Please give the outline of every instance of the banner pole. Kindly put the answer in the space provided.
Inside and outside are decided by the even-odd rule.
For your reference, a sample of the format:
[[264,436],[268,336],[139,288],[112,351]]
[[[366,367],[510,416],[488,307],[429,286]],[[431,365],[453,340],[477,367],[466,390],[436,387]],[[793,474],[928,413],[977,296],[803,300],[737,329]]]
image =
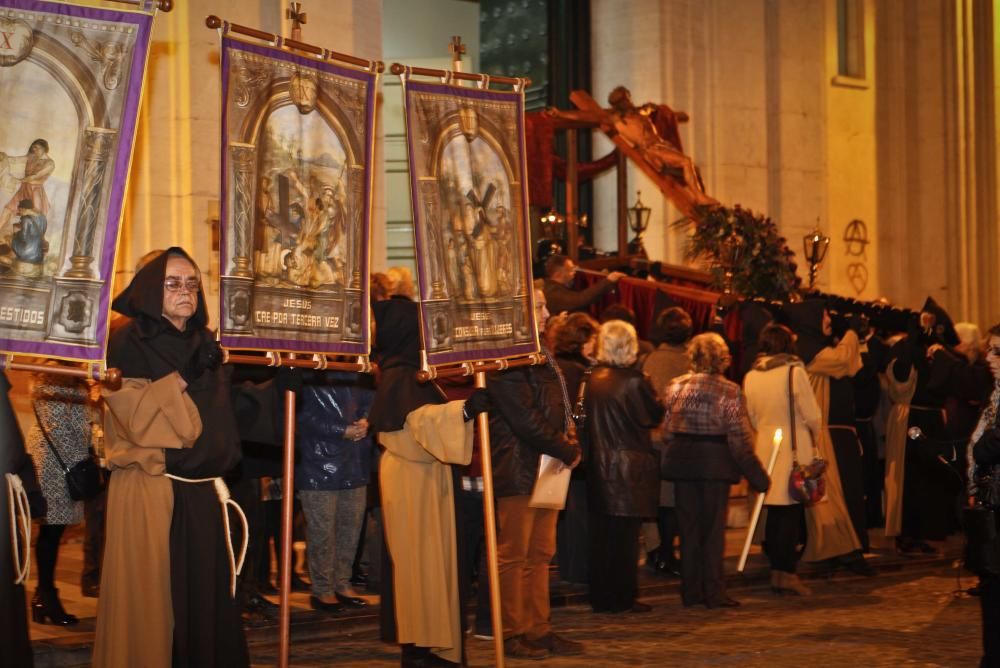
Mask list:
[[[759,493],[756,499],[754,509],[748,529],[748,531],[736,571],[742,573],[747,562],[750,549],[762,509],[766,493]],[[774,468],[777,456],[782,439],[782,431],[779,427],[774,433],[773,442],[773,447],[767,469],[768,478],[770,478]],[[792,424],[790,428],[794,429],[796,425]]]
[[[497,668],[504,668],[505,662],[499,575],[498,569],[496,525],[494,510],[494,489],[493,484],[491,452],[487,413],[480,413],[476,418],[476,424],[480,445],[480,455],[483,477],[483,496],[484,530],[486,542],[487,563],[490,587],[491,617]],[[475,387],[485,389],[486,385],[485,373],[480,371],[475,374]]]
[[285,419],[284,425],[283,462],[281,554],[280,574],[279,629],[279,649],[278,664],[279,668],[288,668],[290,651],[290,624],[291,610],[290,603],[291,577],[293,572],[294,562],[292,546],[293,539],[294,474],[296,392],[288,389],[285,393],[284,407]]

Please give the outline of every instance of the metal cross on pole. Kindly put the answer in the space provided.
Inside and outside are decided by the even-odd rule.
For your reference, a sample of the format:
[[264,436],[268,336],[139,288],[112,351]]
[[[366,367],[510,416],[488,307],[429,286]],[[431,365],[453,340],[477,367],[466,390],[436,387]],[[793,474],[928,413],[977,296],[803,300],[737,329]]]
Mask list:
[[302,11],[302,2],[290,2],[286,14],[286,19],[292,21],[291,39],[301,42],[301,26],[307,24],[307,14]]

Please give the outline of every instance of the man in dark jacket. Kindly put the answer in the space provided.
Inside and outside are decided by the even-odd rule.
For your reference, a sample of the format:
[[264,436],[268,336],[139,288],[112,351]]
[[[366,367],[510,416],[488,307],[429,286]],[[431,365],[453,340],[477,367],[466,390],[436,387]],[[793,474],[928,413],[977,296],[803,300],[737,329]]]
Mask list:
[[564,311],[570,312],[584,310],[614,288],[616,283],[625,275],[620,272],[611,272],[602,280],[583,290],[574,290],[572,286],[577,267],[574,261],[565,255],[555,254],[546,259],[545,269],[544,294],[549,312],[558,314]]
[[[547,363],[542,366],[518,368],[492,374],[486,386],[494,409],[490,413],[490,434],[497,513],[499,571],[506,656],[520,658],[545,658],[549,653],[572,654],[583,652],[583,645],[555,635],[550,628],[549,586],[548,566],[555,552],[558,510],[531,507],[529,503],[537,474],[541,454],[547,454],[570,466],[576,466],[581,458],[580,448],[572,431],[570,400],[561,372],[551,356],[546,351]],[[543,329],[548,315],[544,294],[535,290],[535,309],[539,330]]]

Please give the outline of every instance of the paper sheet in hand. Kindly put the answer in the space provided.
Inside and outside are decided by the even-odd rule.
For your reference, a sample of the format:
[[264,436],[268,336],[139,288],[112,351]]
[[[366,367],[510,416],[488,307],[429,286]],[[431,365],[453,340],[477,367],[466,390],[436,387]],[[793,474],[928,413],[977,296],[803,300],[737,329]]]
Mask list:
[[560,460],[542,453],[540,460],[538,473],[530,501],[529,506],[534,508],[563,509],[565,505],[572,470]]

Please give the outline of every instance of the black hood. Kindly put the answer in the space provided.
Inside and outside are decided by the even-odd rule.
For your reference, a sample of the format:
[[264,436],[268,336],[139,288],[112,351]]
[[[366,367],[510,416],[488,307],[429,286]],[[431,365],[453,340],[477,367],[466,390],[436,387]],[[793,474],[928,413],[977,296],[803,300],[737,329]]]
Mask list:
[[[130,283],[112,302],[112,310],[135,320],[143,336],[150,336],[161,331],[169,323],[163,316],[163,286],[168,258],[173,255],[185,258],[198,270],[197,264],[186,251],[178,247],[171,247],[139,269]],[[196,310],[188,322],[189,326],[194,325],[193,329],[202,329],[208,325],[208,313],[202,285],[198,291]]]
[[923,334],[932,342],[938,342],[950,346],[957,346],[960,342],[952,320],[948,314],[932,297],[928,297],[922,307],[921,312],[930,313],[934,315],[936,321],[932,332]]
[[442,391],[432,382],[421,383],[416,379],[420,368],[420,343],[418,307],[416,303],[404,298],[393,298],[375,303],[373,307],[375,322],[375,342],[373,356],[381,372],[376,388],[376,393],[369,420],[375,432],[392,432],[402,429],[409,413],[424,405],[445,403],[446,399]]
[[785,324],[797,335],[796,348],[804,364],[808,365],[816,355],[824,348],[832,345],[832,338],[824,334],[822,330],[823,314],[826,308],[826,301],[819,299],[809,299],[802,302],[786,305],[783,310]]

